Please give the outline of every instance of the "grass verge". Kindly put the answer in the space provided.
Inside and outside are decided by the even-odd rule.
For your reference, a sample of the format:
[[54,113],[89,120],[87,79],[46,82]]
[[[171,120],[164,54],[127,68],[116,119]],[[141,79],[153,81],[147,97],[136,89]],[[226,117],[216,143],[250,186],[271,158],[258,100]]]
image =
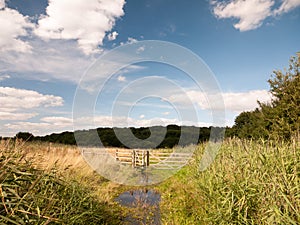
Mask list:
[[195,153],[195,160],[189,165],[184,168],[173,177],[158,186],[162,195],[161,210],[164,224],[276,224],[300,224],[300,148],[299,143],[295,142],[287,143],[275,143],[263,141],[250,141],[235,139],[231,139],[224,142],[215,161],[206,171],[202,172],[198,170],[201,157],[204,149],[204,145],[199,146]]
[[1,144],[0,159],[0,166],[1,170],[0,177],[0,224],[116,224],[120,223],[120,219],[106,202],[100,202],[92,193],[90,189],[70,176],[65,176],[67,173],[56,165],[46,170],[37,167],[33,158],[26,156],[24,149],[20,148],[14,143],[7,142]]

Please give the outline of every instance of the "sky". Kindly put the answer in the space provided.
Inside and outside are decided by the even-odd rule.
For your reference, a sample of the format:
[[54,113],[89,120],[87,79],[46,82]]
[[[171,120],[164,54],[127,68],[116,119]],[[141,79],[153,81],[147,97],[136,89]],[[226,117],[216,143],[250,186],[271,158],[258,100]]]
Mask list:
[[[253,110],[258,106],[256,101],[268,102],[271,98],[267,81],[275,70],[284,70],[288,65],[290,57],[300,50],[300,0],[190,0],[186,1],[172,0],[44,0],[0,0],[0,136],[13,136],[20,131],[41,135],[77,129],[87,129],[95,127],[132,126],[136,127],[171,124],[205,126],[216,125],[233,125],[235,117],[243,111]],[[121,66],[124,60],[135,54],[150,54],[149,39],[153,45],[164,43],[181,48],[179,52],[160,49],[156,46],[159,56],[158,60],[133,62],[129,65]],[[203,71],[199,71],[200,86],[192,77],[180,68],[184,64],[188,69],[195,70],[197,65],[193,64],[190,57],[183,58],[186,51],[202,60],[198,62],[210,71],[210,77],[205,77]],[[218,117],[221,110],[225,112],[222,124],[215,123],[214,116]],[[219,93],[212,99],[208,92],[213,89]],[[176,66],[165,63],[171,58],[177,61]],[[211,77],[214,81],[214,87],[205,85]],[[119,70],[108,74],[116,66]],[[220,107],[215,106],[220,101]]]

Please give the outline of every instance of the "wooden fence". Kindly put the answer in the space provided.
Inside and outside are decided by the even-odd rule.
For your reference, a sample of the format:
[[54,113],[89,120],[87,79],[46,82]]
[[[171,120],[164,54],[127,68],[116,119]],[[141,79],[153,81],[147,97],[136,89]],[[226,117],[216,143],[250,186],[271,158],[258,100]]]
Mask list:
[[135,168],[140,167],[152,167],[158,169],[175,169],[180,167],[184,165],[188,162],[192,155],[192,153],[186,153],[172,152],[164,149],[160,150],[129,149],[116,149],[110,148],[112,149],[102,149],[94,150],[96,149],[85,150],[82,154],[94,154],[99,155],[103,154],[107,152],[113,156],[115,160],[121,162],[119,163],[130,165]]

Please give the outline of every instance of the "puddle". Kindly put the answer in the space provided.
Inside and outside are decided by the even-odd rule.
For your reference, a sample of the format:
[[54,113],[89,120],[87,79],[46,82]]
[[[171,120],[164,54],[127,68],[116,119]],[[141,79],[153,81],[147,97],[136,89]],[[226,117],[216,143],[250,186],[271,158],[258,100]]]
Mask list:
[[160,214],[159,203],[161,198],[159,193],[155,191],[151,190],[143,189],[145,190],[137,190],[127,191],[121,194],[115,199],[118,203],[122,205],[130,208],[134,211],[134,215],[127,216],[123,221],[134,225],[146,224],[161,225],[160,218]]

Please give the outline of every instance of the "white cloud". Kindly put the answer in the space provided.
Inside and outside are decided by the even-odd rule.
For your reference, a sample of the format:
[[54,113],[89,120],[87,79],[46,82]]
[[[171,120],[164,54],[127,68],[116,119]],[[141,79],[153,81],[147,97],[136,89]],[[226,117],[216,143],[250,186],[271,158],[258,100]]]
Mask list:
[[12,120],[27,120],[34,117],[38,115],[37,113],[24,113],[8,112],[0,112],[0,120],[7,120],[5,121]]
[[283,0],[283,1],[280,7],[274,11],[274,15],[278,15],[289,12],[290,11],[300,6],[300,0]]
[[136,43],[138,40],[134,38],[130,37],[129,36],[127,43],[128,44]]
[[1,0],[0,3],[0,30],[1,28],[0,37],[0,52],[14,51],[17,52],[30,52],[32,48],[29,43],[20,38],[28,35],[28,29],[34,28],[34,25],[30,21],[28,16],[24,16],[17,11],[9,8],[5,7],[5,1]]
[[71,118],[63,117],[45,117],[41,119],[42,122],[46,122],[52,124],[50,125],[59,126],[71,126],[73,124],[73,120]]
[[276,9],[272,9],[276,1],[274,0],[234,0],[224,1],[210,0],[211,4],[213,7],[213,11],[214,15],[218,18],[234,18],[240,20],[234,24],[235,28],[241,31],[246,31],[255,29],[261,26],[263,22],[267,17],[280,15],[288,12],[295,8],[300,6],[300,0],[281,0],[281,5]]
[[86,54],[90,54],[99,52],[98,46],[101,45],[107,31],[110,31],[114,26],[116,19],[124,15],[123,7],[125,3],[125,0],[88,0],[90,1],[82,0],[49,0],[49,4],[46,10],[47,15],[42,15],[38,22],[38,27],[35,31],[36,34],[46,40],[51,39],[69,39],[76,40],[80,49]]
[[0,112],[13,112],[24,109],[32,109],[40,107],[49,107],[62,106],[63,104],[63,100],[62,98],[58,96],[48,95],[44,95],[39,93],[35,91],[29,90],[19,89],[8,87],[0,87],[0,101],[1,103],[0,108]]
[[73,130],[73,123],[71,118],[65,117],[43,117],[45,118],[41,118],[39,122],[32,122],[24,121],[9,123],[5,124],[3,128],[0,132],[0,136],[14,136],[17,132],[22,131],[27,131],[32,133],[35,135],[45,135],[56,132],[71,131]]
[[0,75],[0,81],[2,81],[10,78],[10,75],[6,74],[2,75]]
[[125,82],[126,81],[126,77],[121,75],[119,75],[117,79],[119,82]]
[[168,112],[163,112],[163,115],[169,115],[171,113],[167,111]]
[[274,4],[274,0],[232,0],[228,1],[220,1],[222,2],[213,1],[211,2],[213,6],[213,12],[217,18],[236,18],[240,21],[233,26],[240,31],[245,31],[255,29],[261,26],[263,22],[267,17],[271,15],[271,8]]
[[[204,125],[205,123],[196,124],[190,121],[182,122],[176,119],[153,118],[148,120],[142,119],[137,120],[129,117],[121,117],[101,116],[95,116],[94,118],[88,117],[83,117],[76,119],[76,130],[83,129],[90,129],[98,127],[143,127],[160,125],[162,126],[166,126],[170,124],[175,124],[179,125],[183,124]],[[22,121],[4,124],[3,128],[0,131],[0,136],[14,136],[17,132],[22,131],[27,131],[32,133],[35,135],[43,135],[60,132],[67,131],[73,131],[73,126],[72,119],[65,117],[44,117],[38,122],[32,122]]]
[[[257,101],[266,102],[270,102],[271,96],[269,92],[265,90],[253,90],[248,92],[234,92],[222,93],[221,95],[223,99],[225,108],[228,111],[239,113],[245,111],[253,110],[258,106]],[[205,93],[198,91],[187,91],[186,94],[190,99],[194,103],[199,105],[202,110],[210,110],[208,109],[217,110],[222,108],[215,105],[210,105],[209,101]],[[178,102],[184,105],[187,101],[186,96],[180,95],[172,95],[169,100],[173,102]],[[212,107],[216,107],[214,108],[212,109]]]
[[0,0],[0,10],[4,8],[5,8],[5,0]]
[[126,42],[127,43],[121,42],[120,44],[121,46],[125,44],[132,44],[138,42],[138,40],[134,38],[130,37],[129,36]]
[[264,90],[255,90],[251,91],[242,93],[225,93],[223,96],[226,109],[231,111],[241,113],[239,112],[253,110],[257,107],[258,107],[257,101],[258,101],[266,103],[271,101],[271,95],[268,91]]
[[[206,126],[210,126],[212,123],[197,121],[188,121],[175,118],[158,118],[158,117],[146,119],[144,115],[141,115],[139,119],[123,116],[115,116],[97,115],[94,117],[82,117],[75,119],[75,123],[73,127],[73,120],[68,117],[54,116],[44,117],[39,120],[34,122],[24,121],[19,121],[4,124],[0,132],[0,135],[5,136],[9,135],[13,136],[20,131],[27,131],[31,132],[35,135],[43,135],[55,132],[69,131],[81,129],[88,129],[98,127],[127,127],[131,126],[136,127],[145,127],[159,125],[165,126],[171,124],[183,125]],[[222,94],[227,112],[230,114],[230,122],[226,123],[232,125],[233,117],[242,111],[255,109],[257,106],[257,100],[264,102],[270,101],[271,97],[269,93],[265,90],[255,90],[251,91],[235,93],[233,92],[224,93]],[[7,120],[25,120],[35,115],[32,111],[33,107],[49,105],[58,105],[60,101],[55,104],[50,100],[34,100],[41,98],[39,93],[29,91],[29,93],[21,91],[11,90],[11,92],[5,91],[6,94],[14,92],[17,99],[24,94],[23,105],[29,104],[29,102],[39,102],[34,104],[30,105],[30,113],[24,113],[20,100],[16,101],[11,97],[10,102],[15,102],[15,104],[7,105],[5,101],[3,106],[0,107],[0,119]],[[178,103],[184,106],[187,101],[187,95],[194,104],[198,104],[201,109],[206,110],[211,110],[210,106],[203,92],[198,91],[188,90],[183,96],[175,92],[171,93],[173,91],[167,92],[173,96],[167,100],[173,103]],[[0,101],[2,104],[3,92],[0,88]],[[169,111],[162,111],[162,115],[169,115]],[[54,99],[48,96],[42,99]],[[39,96],[31,98],[28,100],[29,96]],[[41,95],[45,97],[47,95]],[[15,115],[15,117],[9,117]]]
[[[181,122],[177,119],[154,118],[148,119],[140,118],[142,119],[136,119],[129,117],[113,116],[115,117],[107,116],[96,116],[92,121],[95,121],[95,127],[146,127],[159,125],[164,126],[171,124],[180,124]],[[81,120],[84,121],[90,120],[91,121],[91,119],[85,118]]]
[[0,136],[13,136],[17,133],[21,131],[24,131],[32,133],[35,135],[43,135],[50,134],[47,132],[51,130],[51,124],[47,123],[43,123],[25,122],[16,122],[14,123],[9,123],[4,125],[4,129],[0,131]]
[[107,35],[108,40],[111,41],[115,40],[117,38],[118,34],[119,33],[115,31]]
[[[36,38],[30,41],[34,51],[31,54],[25,53],[14,54],[12,51],[5,54],[0,54],[0,73],[4,74],[7,73],[12,73],[27,78],[46,81],[53,79],[57,79],[62,81],[66,81],[74,83],[78,83],[89,67],[99,55],[84,55],[77,47],[77,42],[70,40],[51,40],[47,42]],[[117,68],[121,65],[123,59],[129,55],[125,54],[121,54],[117,53],[107,62],[101,65],[101,69],[94,74],[90,74],[85,77],[85,81],[92,81],[87,85],[92,86],[88,89],[93,89],[93,85],[100,82],[99,79],[107,79],[111,74],[106,71],[112,71],[112,68]],[[115,74],[117,76],[138,71],[144,69],[145,67],[138,65],[129,65]]]
[[32,54],[24,53],[15,54],[12,52],[8,52],[5,54],[0,54],[0,71],[11,72],[18,74],[22,74],[23,77],[39,80],[57,79],[77,83],[88,67],[94,60],[92,56],[84,56],[78,48],[75,42],[69,41],[62,41],[54,40],[47,42],[41,40],[35,39],[30,42],[33,48]]

